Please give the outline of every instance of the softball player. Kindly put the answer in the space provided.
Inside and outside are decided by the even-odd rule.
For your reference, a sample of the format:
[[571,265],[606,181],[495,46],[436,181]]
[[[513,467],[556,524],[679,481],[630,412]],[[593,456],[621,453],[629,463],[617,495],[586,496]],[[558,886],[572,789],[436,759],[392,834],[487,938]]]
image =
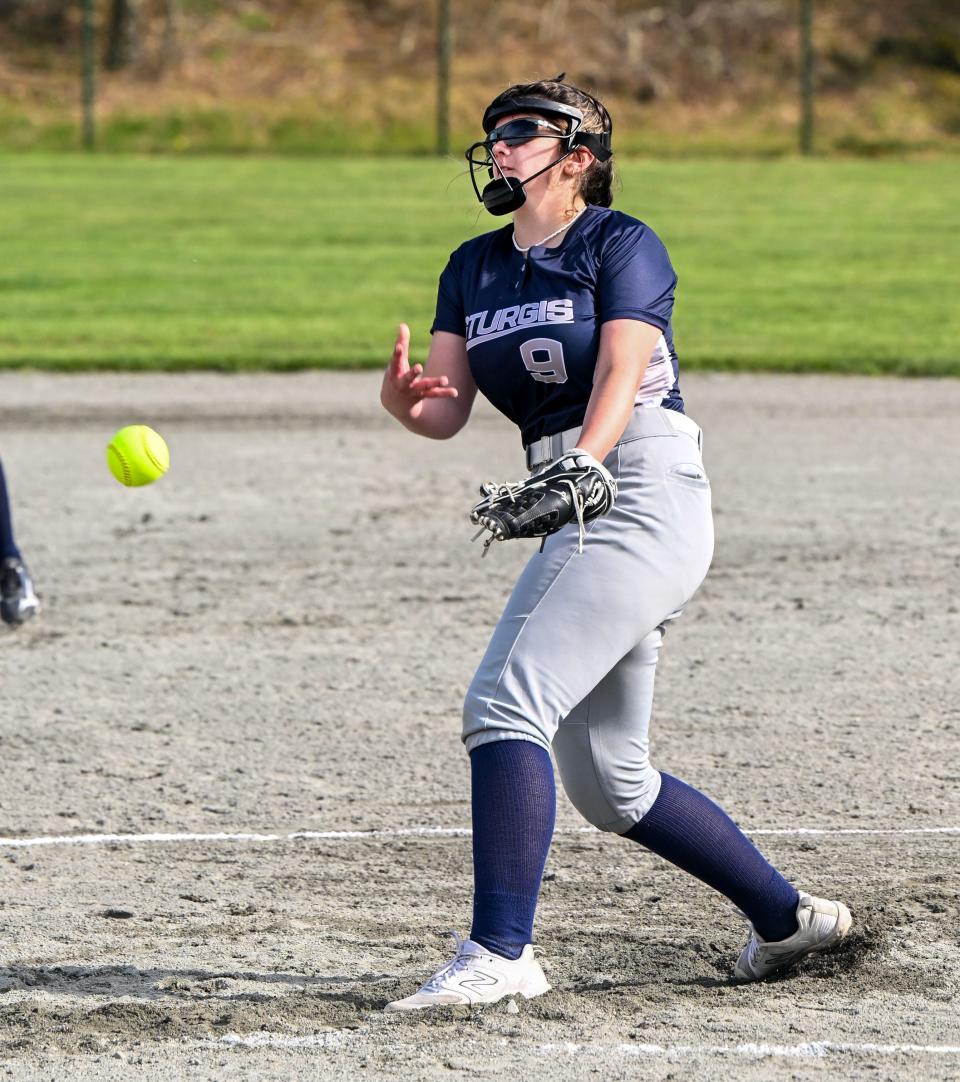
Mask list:
[[402,325],[380,394],[383,406],[412,433],[449,439],[466,424],[478,389],[520,428],[528,468],[537,473],[559,460],[614,480],[614,506],[591,521],[571,522],[548,537],[520,576],[467,694],[462,735],[471,760],[475,905],[470,939],[457,939],[456,954],[413,995],[388,1005],[388,1011],[496,1001],[507,995],[537,996],[550,988],[531,946],[534,911],[554,825],[555,795],[551,749],[568,797],[591,824],[645,846],[723,893],[751,920],[751,933],[734,969],[739,979],[759,980],[841,940],[852,923],[846,906],[796,891],[710,798],[649,763],[648,730],[656,665],[666,624],[679,615],[706,575],[714,551],[710,485],[701,458],[701,429],[684,413],[671,325],[676,276],[661,241],[647,224],[612,209],[612,122],[602,103],[559,79],[513,86],[494,99],[482,118],[485,137],[467,152],[477,195],[491,213],[513,215],[512,224],[469,241],[453,253],[441,277],[427,369],[408,361],[409,330]]
[[19,625],[37,613],[39,606],[30,575],[14,540],[12,518],[3,467],[0,461],[0,617],[6,624]]

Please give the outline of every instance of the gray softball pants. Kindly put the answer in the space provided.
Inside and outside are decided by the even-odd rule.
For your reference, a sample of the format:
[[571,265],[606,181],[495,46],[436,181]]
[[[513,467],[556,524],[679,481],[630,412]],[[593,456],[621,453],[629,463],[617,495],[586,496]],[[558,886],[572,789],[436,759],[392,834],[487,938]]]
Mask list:
[[583,816],[601,830],[624,834],[644,816],[659,794],[660,776],[650,763],[648,734],[656,666],[666,622],[678,616],[706,575],[714,549],[710,485],[702,464],[699,429],[688,420],[660,407],[636,407],[623,435],[604,463],[618,481],[619,495],[611,513],[588,523],[582,553],[577,553],[578,531],[575,522],[547,539],[543,552],[533,555],[520,576],[467,693],[463,717],[463,739],[468,751],[495,740],[525,739],[553,751],[566,794]]

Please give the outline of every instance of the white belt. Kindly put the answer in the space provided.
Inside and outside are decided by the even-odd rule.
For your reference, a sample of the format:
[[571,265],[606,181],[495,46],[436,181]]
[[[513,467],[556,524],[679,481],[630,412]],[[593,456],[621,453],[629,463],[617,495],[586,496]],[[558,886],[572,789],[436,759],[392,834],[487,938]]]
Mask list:
[[[576,447],[583,427],[577,426],[543,437],[525,446],[527,468],[532,470],[559,457],[564,453]],[[698,447],[702,451],[702,432],[699,426],[689,417],[675,410],[665,409],[661,411],[675,431],[689,435],[697,441]]]

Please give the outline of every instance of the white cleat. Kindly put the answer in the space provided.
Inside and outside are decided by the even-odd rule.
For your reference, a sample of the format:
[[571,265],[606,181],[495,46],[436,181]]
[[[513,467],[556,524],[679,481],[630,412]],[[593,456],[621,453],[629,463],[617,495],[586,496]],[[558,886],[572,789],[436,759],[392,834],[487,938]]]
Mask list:
[[841,903],[814,897],[800,891],[797,911],[798,931],[782,941],[766,942],[753,931],[735,966],[735,976],[743,980],[763,980],[794,964],[808,954],[831,949],[842,941],[851,928],[852,920],[849,910]]
[[495,954],[470,939],[464,940],[456,933],[451,933],[456,941],[456,953],[453,959],[436,972],[416,993],[404,999],[388,1003],[385,1011],[402,1011],[452,1005],[492,1004],[508,996],[519,995],[529,999],[547,992],[550,988],[542,969],[534,956],[533,945],[527,944],[518,960],[511,960]]

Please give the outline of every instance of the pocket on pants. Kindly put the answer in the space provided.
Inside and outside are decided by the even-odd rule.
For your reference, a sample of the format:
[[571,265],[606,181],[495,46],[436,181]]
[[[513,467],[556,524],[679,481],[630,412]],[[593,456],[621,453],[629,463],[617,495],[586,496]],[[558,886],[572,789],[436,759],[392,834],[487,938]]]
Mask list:
[[696,489],[706,490],[710,488],[710,483],[703,466],[695,462],[683,462],[672,465],[667,472],[667,479],[672,482]]

